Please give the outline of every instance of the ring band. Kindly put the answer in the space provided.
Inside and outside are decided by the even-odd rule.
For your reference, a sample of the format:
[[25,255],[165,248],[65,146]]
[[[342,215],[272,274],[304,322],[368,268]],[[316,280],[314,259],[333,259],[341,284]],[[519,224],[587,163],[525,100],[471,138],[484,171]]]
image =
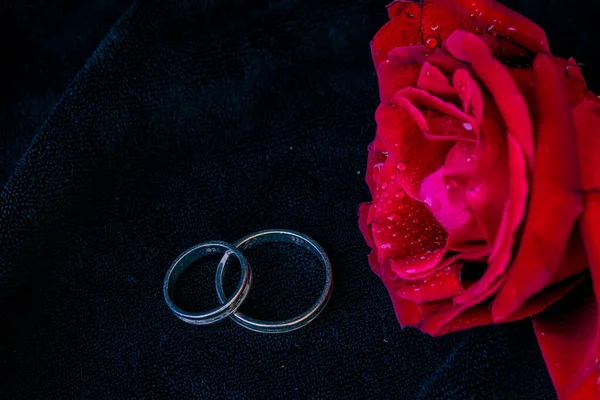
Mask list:
[[[287,242],[299,245],[318,257],[325,270],[326,279],[325,286],[316,302],[307,310],[298,316],[293,318],[281,321],[266,321],[254,319],[239,312],[233,312],[230,316],[236,323],[250,330],[263,333],[283,333],[298,329],[306,325],[316,318],[326,305],[331,295],[332,289],[332,268],[328,257],[320,245],[308,236],[294,231],[276,229],[257,232],[249,235],[236,242],[234,246],[242,251],[261,244],[277,242]],[[229,258],[223,257],[219,263],[216,274],[216,286],[218,298],[221,304],[228,300],[223,289],[223,280],[225,271],[229,263]]]
[[[217,322],[229,316],[237,310],[245,299],[251,286],[252,276],[251,270],[247,260],[237,248],[228,243],[219,241],[209,241],[190,248],[181,254],[172,264],[168,270],[163,283],[163,294],[166,302],[170,310],[180,319],[185,322],[196,325],[205,325]],[[192,263],[205,256],[216,254],[223,254],[221,262],[229,263],[232,254],[238,259],[241,267],[240,279],[236,289],[230,299],[220,297],[221,305],[207,312],[188,312],[181,309],[173,302],[171,298],[174,294],[176,283],[183,271],[189,267]],[[216,284],[219,288],[220,283]]]

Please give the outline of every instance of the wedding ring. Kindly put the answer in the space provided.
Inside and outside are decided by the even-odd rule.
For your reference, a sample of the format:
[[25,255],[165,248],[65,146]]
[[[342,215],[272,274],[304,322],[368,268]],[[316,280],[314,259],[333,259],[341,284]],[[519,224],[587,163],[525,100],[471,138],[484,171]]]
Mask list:
[[[246,259],[237,248],[233,247],[231,244],[219,241],[209,241],[190,248],[181,254],[172,264],[168,270],[163,283],[163,294],[168,307],[181,320],[188,323],[198,325],[205,325],[217,322],[229,316],[237,310],[245,299],[251,286],[252,276],[250,267]],[[226,297],[220,298],[221,305],[207,312],[187,312],[178,307],[172,300],[175,290],[176,282],[185,269],[189,267],[192,263],[205,256],[216,254],[223,254],[221,262],[229,263],[233,254],[238,260],[241,267],[240,280],[231,298],[227,299]]]
[[[296,244],[309,251],[317,257],[325,270],[325,285],[317,301],[307,310],[298,316],[293,318],[281,321],[265,321],[252,318],[236,311],[231,314],[230,318],[243,327],[253,331],[265,333],[283,333],[298,329],[306,325],[316,318],[326,305],[331,295],[332,289],[332,268],[328,257],[320,245],[308,236],[294,231],[276,229],[257,232],[249,235],[236,242],[234,246],[242,251],[261,244],[277,242],[286,242]],[[216,284],[217,294],[220,302],[225,304],[227,298],[223,289],[223,283],[224,275],[230,261],[229,257],[223,257],[218,265],[216,275]]]

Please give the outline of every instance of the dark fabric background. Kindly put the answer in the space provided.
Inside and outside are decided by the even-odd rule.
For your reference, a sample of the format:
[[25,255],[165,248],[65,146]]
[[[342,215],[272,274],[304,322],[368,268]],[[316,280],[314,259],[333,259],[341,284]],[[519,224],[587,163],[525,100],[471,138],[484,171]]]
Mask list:
[[[368,249],[356,226],[356,207],[370,197],[363,181],[367,145],[374,136],[374,116],[378,90],[367,43],[387,18],[383,0],[238,0],[67,1],[7,0],[0,7],[0,52],[4,71],[0,77],[0,314],[0,397],[8,399],[348,398],[447,399],[553,399],[555,395],[528,321],[482,328],[435,338],[398,326],[387,293],[367,264]],[[228,320],[209,327],[190,326],[176,319],[166,307],[160,288],[168,266],[184,249],[211,238],[232,242],[255,230],[278,227],[298,230],[315,238],[331,256],[335,281],[333,298],[323,314],[306,328],[282,336],[251,333]],[[312,303],[323,280],[317,265],[295,248],[271,245],[248,254],[257,278],[244,312],[260,317],[289,317]],[[600,90],[599,31],[591,0],[567,1],[512,0],[504,2],[546,27],[553,52],[586,64],[584,72],[592,90]],[[203,263],[183,276],[177,301],[189,308],[206,309],[216,304],[213,267]]]

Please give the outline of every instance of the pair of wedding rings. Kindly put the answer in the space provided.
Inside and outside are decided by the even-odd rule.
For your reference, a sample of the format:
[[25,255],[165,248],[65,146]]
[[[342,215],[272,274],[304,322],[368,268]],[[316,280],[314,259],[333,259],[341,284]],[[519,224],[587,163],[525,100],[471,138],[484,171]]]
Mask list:
[[[288,230],[274,229],[253,233],[241,239],[232,245],[221,241],[212,241],[199,244],[183,252],[173,263],[168,270],[164,280],[163,289],[164,298],[170,310],[180,319],[185,322],[196,325],[206,325],[215,323],[225,318],[230,317],[238,324],[253,331],[265,333],[280,333],[292,331],[301,328],[314,320],[325,307],[331,295],[332,287],[332,270],[330,262],[326,254],[318,243],[304,234]],[[312,307],[296,317],[281,321],[265,321],[252,318],[237,311],[248,295],[252,282],[252,275],[250,264],[241,252],[257,245],[276,242],[285,242],[299,245],[313,254],[318,258],[325,270],[325,285],[319,297]],[[186,268],[202,257],[215,254],[223,254],[217,268],[216,277],[216,290],[221,305],[207,312],[190,312],[182,310],[172,300],[175,290],[177,280]],[[229,299],[225,294],[223,288],[223,281],[226,270],[233,257],[237,259],[241,267],[241,274],[238,285]]]

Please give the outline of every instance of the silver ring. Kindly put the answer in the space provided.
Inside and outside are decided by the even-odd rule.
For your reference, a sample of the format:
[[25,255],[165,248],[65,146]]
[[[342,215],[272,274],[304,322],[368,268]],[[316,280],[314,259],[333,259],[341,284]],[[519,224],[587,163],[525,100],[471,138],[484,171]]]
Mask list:
[[[252,331],[264,333],[283,333],[298,329],[306,325],[316,318],[326,305],[331,295],[332,289],[332,268],[328,257],[320,245],[309,237],[300,233],[287,230],[274,229],[253,233],[237,241],[234,246],[243,251],[257,245],[275,242],[287,242],[299,245],[318,257],[325,270],[326,278],[325,286],[319,297],[312,307],[296,317],[281,321],[266,321],[254,319],[239,312],[234,312],[230,316],[236,323]],[[228,299],[223,290],[223,277],[230,260],[223,257],[218,266],[216,276],[216,287],[219,300],[223,303]]]
[[[209,241],[190,248],[181,254],[173,263],[168,270],[163,283],[163,294],[166,302],[170,310],[180,319],[185,322],[196,325],[208,325],[219,321],[229,316],[238,309],[247,296],[251,285],[252,275],[250,267],[246,259],[237,248],[228,243],[219,241]],[[218,307],[206,312],[187,312],[175,305],[171,298],[173,296],[177,280],[186,268],[190,266],[195,261],[205,256],[215,254],[223,254],[221,262],[229,262],[231,254],[239,260],[241,268],[240,279],[237,287],[234,293],[230,299],[224,298],[220,300],[222,304]]]

